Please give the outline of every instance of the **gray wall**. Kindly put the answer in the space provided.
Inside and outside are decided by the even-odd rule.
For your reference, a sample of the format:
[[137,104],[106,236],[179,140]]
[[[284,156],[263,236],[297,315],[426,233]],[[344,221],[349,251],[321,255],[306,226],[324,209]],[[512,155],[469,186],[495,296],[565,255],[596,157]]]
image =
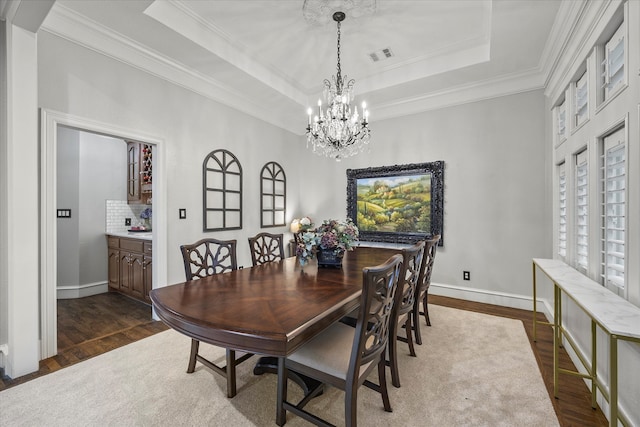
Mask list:
[[[39,35],[39,101],[42,108],[62,112],[126,129],[135,129],[141,134],[151,135],[164,141],[154,160],[165,161],[167,210],[163,212],[154,209],[154,220],[164,215],[168,224],[166,231],[155,228],[154,232],[166,233],[167,243],[165,249],[167,256],[167,278],[158,285],[183,281],[184,273],[179,248],[181,244],[195,241],[207,235],[223,239],[234,238],[238,240],[239,263],[246,266],[251,264],[247,238],[260,231],[259,190],[261,168],[267,161],[278,161],[288,176],[288,221],[296,215],[301,183],[298,178],[300,153],[305,152],[303,139],[297,136],[163,80],[44,32]],[[202,163],[206,155],[216,149],[228,149],[238,157],[244,171],[244,217],[242,230],[203,234],[202,229]],[[181,207],[187,209],[187,220],[178,220],[178,211]],[[305,127],[305,111],[301,110],[301,128]],[[273,232],[289,231],[286,227],[268,229]]]
[[[439,248],[432,280],[435,284],[432,292],[531,309],[531,258],[536,257],[551,257],[551,220],[545,194],[545,131],[544,98],[542,91],[534,91],[378,122],[371,120],[372,146],[370,154],[339,163],[322,159],[316,160],[307,153],[301,153],[305,166],[304,177],[323,176],[322,180],[306,179],[302,205],[309,209],[304,212],[315,217],[343,216],[346,209],[346,169],[445,160],[444,247]],[[471,271],[471,281],[462,281],[462,270]]]
[[79,190],[80,176],[79,172],[80,156],[79,131],[61,126],[58,130],[57,175],[57,209],[71,209],[71,218],[57,218],[57,234],[58,238],[57,245],[58,254],[57,273],[57,287],[78,287],[80,274],[79,249]]
[[[180,281],[183,275],[178,246],[203,237],[201,213],[201,164],[205,155],[216,148],[226,148],[236,154],[244,169],[244,227],[241,231],[206,233],[220,238],[236,238],[239,242],[239,261],[246,266],[250,261],[245,239],[259,230],[258,172],[266,161],[275,160],[282,164],[288,176],[289,218],[308,214],[317,219],[346,216],[346,169],[441,160],[445,160],[445,245],[439,253],[433,280],[441,285],[441,292],[453,292],[458,296],[529,308],[531,258],[549,256],[551,222],[545,217],[544,152],[544,97],[540,90],[380,122],[372,121],[372,147],[370,153],[340,162],[315,156],[306,150],[303,138],[275,128],[260,121],[43,32],[39,40],[41,78],[40,101],[42,106],[127,127],[137,127],[151,134],[164,136],[167,142],[168,200],[168,283]],[[177,208],[188,208],[187,220],[177,220]],[[462,282],[462,269],[471,271],[471,281]],[[301,109],[301,129],[304,125],[304,113]]]
[[85,295],[80,289],[107,283],[107,249],[105,235],[106,213],[105,203],[106,199],[119,200],[126,200],[126,141],[60,126],[58,130],[57,177],[57,208],[72,208],[72,218],[57,219],[58,242],[57,287],[66,289],[64,293],[58,293],[62,297],[74,297]]
[[107,248],[105,236],[106,218],[106,200],[126,200],[126,178],[127,174],[126,153],[126,142],[120,139],[111,138],[82,131],[80,135],[80,181],[79,188],[80,200],[79,211],[80,215],[79,234],[80,284],[107,283]]

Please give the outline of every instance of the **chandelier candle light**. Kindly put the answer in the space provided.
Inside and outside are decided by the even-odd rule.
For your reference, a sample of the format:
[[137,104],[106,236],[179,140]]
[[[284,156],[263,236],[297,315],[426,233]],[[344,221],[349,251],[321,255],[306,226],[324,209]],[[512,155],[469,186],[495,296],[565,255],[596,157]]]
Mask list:
[[352,108],[351,103],[354,98],[353,87],[355,83],[354,79],[348,80],[346,75],[342,77],[340,61],[340,49],[341,23],[345,18],[345,12],[335,12],[332,17],[337,23],[337,74],[332,77],[333,83],[327,79],[324,80],[324,86],[323,95],[328,105],[323,111],[322,101],[318,100],[318,115],[312,119],[313,110],[308,108],[307,148],[311,142],[314,153],[339,160],[362,152],[369,142],[370,132],[368,125],[368,117],[369,113],[363,101],[360,117],[357,106]]

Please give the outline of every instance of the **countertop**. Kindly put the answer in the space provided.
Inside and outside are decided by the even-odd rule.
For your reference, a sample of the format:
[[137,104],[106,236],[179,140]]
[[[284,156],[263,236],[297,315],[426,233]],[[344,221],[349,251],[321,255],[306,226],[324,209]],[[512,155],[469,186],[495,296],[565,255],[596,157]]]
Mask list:
[[105,234],[117,237],[131,238],[151,241],[152,239],[152,231],[147,231],[149,232],[113,232],[107,233]]

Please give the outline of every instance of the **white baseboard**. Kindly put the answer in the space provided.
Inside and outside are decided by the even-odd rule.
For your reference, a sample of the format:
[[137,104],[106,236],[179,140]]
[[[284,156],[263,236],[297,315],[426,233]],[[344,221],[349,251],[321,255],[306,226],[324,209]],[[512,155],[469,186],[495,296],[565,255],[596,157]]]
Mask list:
[[75,286],[58,286],[56,290],[56,295],[57,299],[72,299],[85,297],[108,292],[108,282],[96,282],[87,284]]
[[[531,296],[503,293],[480,289],[462,287],[432,282],[429,289],[430,294],[495,305],[532,311],[533,309],[533,301]],[[538,299],[537,310],[545,315],[547,319],[552,319],[553,308],[546,300]]]

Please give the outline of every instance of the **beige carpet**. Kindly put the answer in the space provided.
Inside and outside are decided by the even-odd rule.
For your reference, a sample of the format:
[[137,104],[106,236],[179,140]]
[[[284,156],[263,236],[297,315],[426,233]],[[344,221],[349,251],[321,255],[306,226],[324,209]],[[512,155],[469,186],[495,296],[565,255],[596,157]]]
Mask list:
[[[169,330],[78,364],[0,392],[0,426],[275,426],[276,375],[253,376],[253,358],[239,367],[238,394],[233,400],[225,398],[225,380],[200,365],[194,374],[185,374],[190,343],[188,338]],[[406,344],[399,343],[402,352],[400,362],[402,387],[398,390],[389,384],[393,413],[384,412],[379,394],[364,387],[360,389],[358,407],[359,426],[558,426],[557,420],[526,336],[522,322],[432,305],[431,309],[432,327],[423,327],[424,344],[417,347],[418,358],[409,357]],[[337,390],[331,389],[308,406],[334,424],[343,425],[343,393]],[[303,426],[309,424],[289,413],[286,426]],[[297,385],[289,386],[290,395],[299,395]],[[222,357],[223,351],[206,345]]]

